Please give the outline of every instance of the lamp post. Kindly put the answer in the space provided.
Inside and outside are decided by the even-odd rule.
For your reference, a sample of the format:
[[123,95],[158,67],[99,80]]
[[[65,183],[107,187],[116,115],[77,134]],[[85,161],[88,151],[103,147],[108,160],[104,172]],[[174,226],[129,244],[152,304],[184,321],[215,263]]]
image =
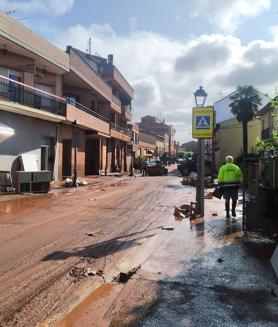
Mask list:
[[[196,199],[197,205],[196,204],[197,214],[199,214],[202,218],[204,215],[204,200],[205,178],[205,160],[204,156],[205,148],[205,139],[199,137],[198,142],[197,173]],[[207,94],[205,90],[204,90],[202,86],[201,86],[194,92],[195,104],[196,102],[196,107],[204,107],[207,96]]]
[[72,183],[75,188],[77,185],[78,172],[77,171],[77,151],[78,141],[77,126],[77,122],[76,120],[72,123],[74,130],[74,164],[73,175],[73,179]]

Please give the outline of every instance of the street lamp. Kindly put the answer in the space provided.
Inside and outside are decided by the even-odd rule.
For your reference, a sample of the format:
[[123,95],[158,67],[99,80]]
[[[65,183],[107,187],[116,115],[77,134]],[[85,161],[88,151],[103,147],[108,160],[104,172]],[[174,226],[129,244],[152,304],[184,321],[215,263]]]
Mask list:
[[78,172],[77,169],[77,155],[78,139],[77,126],[77,122],[76,120],[72,123],[74,130],[74,161],[73,178],[72,183],[75,188],[77,185]]
[[[204,156],[205,148],[205,139],[199,137],[198,142],[198,148],[197,169],[197,175],[196,196],[196,203],[197,201],[196,208],[197,214],[199,214],[202,218],[204,215],[204,201],[205,179],[205,160]],[[194,93],[196,107],[204,107],[207,96],[206,92],[202,86],[200,86]]]
[[196,106],[197,107],[203,107],[205,103],[207,97],[207,93],[206,92],[202,86],[200,86],[199,89],[197,89],[194,93],[195,100]]

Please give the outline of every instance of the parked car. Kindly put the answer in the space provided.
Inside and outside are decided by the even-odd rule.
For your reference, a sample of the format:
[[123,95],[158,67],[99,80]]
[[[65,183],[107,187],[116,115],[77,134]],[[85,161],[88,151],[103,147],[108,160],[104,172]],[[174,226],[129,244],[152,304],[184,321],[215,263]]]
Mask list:
[[165,166],[162,161],[158,160],[151,159],[148,163],[146,171],[146,174],[150,176],[159,176],[166,175],[168,174],[168,170]]

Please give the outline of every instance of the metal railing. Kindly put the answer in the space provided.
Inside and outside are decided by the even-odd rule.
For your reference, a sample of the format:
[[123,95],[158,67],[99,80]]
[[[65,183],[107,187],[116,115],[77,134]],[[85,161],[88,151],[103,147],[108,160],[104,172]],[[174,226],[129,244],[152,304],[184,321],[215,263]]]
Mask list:
[[119,132],[126,135],[126,136],[130,136],[129,131],[125,128],[121,126],[117,125],[113,123],[110,123],[111,128],[114,129]]
[[126,112],[131,114],[132,112],[132,107],[129,103],[129,105],[122,105],[123,110]]
[[48,93],[16,81],[7,78],[0,80],[0,96],[3,100],[24,105],[29,107],[34,108],[51,113],[59,115],[66,117],[66,101],[62,98],[57,97]]
[[112,100],[120,106],[122,105],[121,101],[118,97],[113,94],[112,95]]
[[106,122],[109,123],[109,119],[104,116],[103,116],[95,111],[85,106],[80,103],[77,102],[70,98],[66,98],[66,102],[71,105],[80,110],[81,110]]

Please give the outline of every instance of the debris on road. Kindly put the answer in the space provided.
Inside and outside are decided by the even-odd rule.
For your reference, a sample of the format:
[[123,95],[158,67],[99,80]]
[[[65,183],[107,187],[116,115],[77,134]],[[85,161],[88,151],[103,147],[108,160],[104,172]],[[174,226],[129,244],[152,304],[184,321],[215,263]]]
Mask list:
[[218,258],[217,260],[220,264],[221,263],[224,261],[222,258]]
[[127,283],[130,278],[141,268],[140,264],[139,266],[137,266],[130,270],[126,272],[121,272],[112,280],[115,282],[117,282],[123,284]]
[[75,278],[80,279],[90,276],[103,276],[103,271],[101,270],[96,270],[86,267],[74,267],[69,273],[70,276]]
[[194,219],[199,218],[200,215],[197,215],[196,210],[196,208],[197,202],[191,202],[190,205],[186,204],[184,204],[179,207],[175,207],[174,214],[176,220],[182,220],[183,218],[187,218]]
[[197,180],[197,176],[186,176],[188,177],[183,177],[182,181],[181,182],[182,185],[196,186]]
[[97,231],[93,233],[94,232],[89,232],[85,234],[87,236],[94,237],[98,236],[103,235],[103,231],[99,230]]
[[179,207],[175,207],[174,213],[175,217],[182,218],[184,218],[189,217],[190,213],[190,205],[184,204]]
[[162,230],[171,231],[173,231],[175,229],[171,227],[161,227]]

